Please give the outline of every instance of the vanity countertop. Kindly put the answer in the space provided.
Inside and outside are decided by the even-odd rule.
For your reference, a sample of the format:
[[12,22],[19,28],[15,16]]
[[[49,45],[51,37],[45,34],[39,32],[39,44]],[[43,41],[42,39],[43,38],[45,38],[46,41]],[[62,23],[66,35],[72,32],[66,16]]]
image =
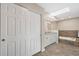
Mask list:
[[45,34],[50,34],[57,33],[58,35],[58,31],[53,31],[51,32],[45,32]]

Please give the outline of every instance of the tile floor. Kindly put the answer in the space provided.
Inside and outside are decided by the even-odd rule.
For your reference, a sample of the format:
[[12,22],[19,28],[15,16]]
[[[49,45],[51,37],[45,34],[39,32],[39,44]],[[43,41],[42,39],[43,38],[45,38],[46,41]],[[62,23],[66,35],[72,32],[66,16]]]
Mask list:
[[55,44],[52,44],[47,47],[46,46],[46,51],[42,52],[40,52],[34,55],[35,56],[79,56],[79,47],[73,45],[62,43],[57,43],[59,44],[53,43]]

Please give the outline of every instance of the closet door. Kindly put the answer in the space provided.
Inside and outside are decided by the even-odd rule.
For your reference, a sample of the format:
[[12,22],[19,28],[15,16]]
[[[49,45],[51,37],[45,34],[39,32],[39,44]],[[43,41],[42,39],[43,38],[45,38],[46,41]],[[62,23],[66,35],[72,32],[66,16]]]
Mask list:
[[39,46],[41,46],[40,41],[40,15],[36,14],[31,12],[30,21],[31,19],[31,49],[32,55],[40,51],[41,47]]
[[[18,40],[16,44],[16,52],[17,50],[16,55],[24,56],[28,56],[31,55],[30,49],[31,51],[30,46],[30,11],[29,11],[26,9],[19,6],[16,6],[16,18],[18,19],[15,21],[19,23],[16,23],[16,29]],[[19,26],[20,26],[20,27],[19,28]]]

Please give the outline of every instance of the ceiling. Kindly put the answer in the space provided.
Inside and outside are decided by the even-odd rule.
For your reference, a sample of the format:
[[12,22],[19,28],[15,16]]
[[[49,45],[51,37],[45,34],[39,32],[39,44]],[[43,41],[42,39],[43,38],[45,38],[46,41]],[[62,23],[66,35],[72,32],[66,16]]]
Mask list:
[[79,3],[38,3],[38,5],[42,7],[42,9],[43,7],[45,11],[49,13],[50,16],[50,14],[65,8],[69,8],[70,11],[65,13],[62,13],[58,15],[55,15],[55,18],[58,20],[62,20],[70,18],[74,18],[79,17]]

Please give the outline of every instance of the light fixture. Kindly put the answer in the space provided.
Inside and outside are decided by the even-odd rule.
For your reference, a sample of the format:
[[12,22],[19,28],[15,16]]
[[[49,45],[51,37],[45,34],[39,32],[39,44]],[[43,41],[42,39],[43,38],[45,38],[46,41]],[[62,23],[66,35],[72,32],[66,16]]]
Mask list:
[[61,14],[71,11],[70,10],[68,7],[57,11],[50,14],[49,17],[53,17],[58,15]]

